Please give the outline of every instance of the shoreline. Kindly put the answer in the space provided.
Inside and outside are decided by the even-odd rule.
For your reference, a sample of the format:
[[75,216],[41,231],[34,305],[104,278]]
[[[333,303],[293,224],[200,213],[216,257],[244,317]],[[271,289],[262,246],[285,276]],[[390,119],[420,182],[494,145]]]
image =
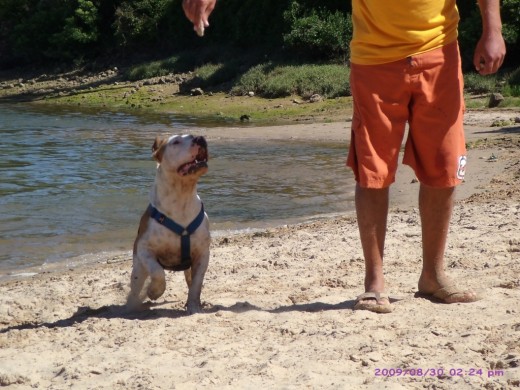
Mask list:
[[[237,140],[251,142],[260,141],[293,140],[309,142],[334,142],[345,143],[345,160],[350,138],[350,121],[326,123],[297,124],[255,127],[217,127],[205,128],[197,130],[209,140],[230,141]],[[518,133],[515,127],[498,128],[487,126],[465,125],[467,144],[475,143],[478,147],[470,148],[468,155],[470,162],[465,182],[457,188],[456,195],[458,203],[482,191],[484,186],[492,181],[499,173],[503,172],[510,158],[503,158],[506,140],[501,139],[497,145],[480,145],[483,139],[501,138],[510,134],[514,135]],[[23,273],[48,272],[49,268],[54,269],[60,265],[64,268],[70,268],[69,263],[74,264],[73,268],[95,262],[97,258],[105,253],[125,253],[125,250],[104,247],[101,252],[92,252],[75,255],[72,259],[68,257],[46,260],[42,265],[7,267],[0,271],[0,281],[16,279],[15,274]],[[418,188],[413,171],[401,163],[398,168],[396,181],[391,188],[390,209],[409,209],[417,207]],[[261,231],[279,227],[288,223],[280,221],[265,221],[254,227],[248,227],[233,229],[231,234],[228,228],[218,232],[215,236],[238,235]],[[497,113],[493,112],[487,112],[484,118],[470,114],[466,122],[479,124],[485,121],[490,123],[506,116],[511,117],[511,111]],[[298,225],[307,221],[320,221],[332,218],[328,215],[308,215],[289,222],[290,225]],[[354,208],[337,213],[341,216],[354,216]],[[340,161],[341,169],[349,170],[344,161]],[[499,157],[490,162],[490,157],[495,155]]]
[[[257,127],[214,127],[198,129],[209,141],[216,140],[220,142],[239,140],[243,142],[272,141],[284,141],[291,140],[309,142],[337,142],[345,145],[345,160],[350,138],[350,121],[340,122],[281,125]],[[470,162],[466,181],[457,188],[457,200],[460,201],[469,197],[478,192],[485,183],[491,181],[497,173],[503,171],[507,160],[500,157],[491,163],[486,160],[493,155],[501,156],[501,145],[492,148],[472,149],[469,153]],[[79,253],[72,258],[62,256],[45,260],[41,265],[26,265],[6,267],[0,271],[0,281],[13,279],[16,274],[22,273],[47,272],[49,268],[54,269],[59,265],[65,268],[69,268],[69,263],[75,264],[74,267],[92,263],[105,252],[125,253],[124,250],[112,248],[105,245],[100,252]],[[412,170],[400,164],[398,170],[396,181],[391,188],[391,208],[412,208],[417,206],[418,186],[414,181],[415,177]],[[505,135],[514,131],[515,127],[505,128],[500,128],[466,125],[466,137],[468,143],[473,143],[484,137],[495,137]],[[468,123],[491,123],[505,116],[511,117],[512,113],[508,112],[487,112],[485,117],[477,117],[470,113],[467,119]],[[265,221],[254,227],[251,231],[260,231],[288,224],[283,221]],[[297,218],[289,224],[299,224],[308,220],[321,220],[328,219],[329,215],[309,215]],[[242,234],[252,227],[249,226],[231,230],[236,230],[233,234]],[[353,207],[337,214],[352,216],[354,212]],[[337,161],[342,169],[348,170],[344,161]],[[228,229],[218,232],[220,236],[229,234]],[[132,243],[133,231],[129,236],[128,242]],[[353,193],[348,196],[353,197]]]

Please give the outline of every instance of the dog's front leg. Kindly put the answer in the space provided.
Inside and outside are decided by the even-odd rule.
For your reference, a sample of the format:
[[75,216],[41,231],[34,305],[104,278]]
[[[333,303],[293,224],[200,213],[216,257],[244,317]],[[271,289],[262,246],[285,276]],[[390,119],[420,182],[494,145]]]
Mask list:
[[200,299],[204,277],[208,267],[209,259],[209,250],[201,255],[198,261],[194,261],[191,270],[191,285],[189,284],[188,297],[186,307],[187,305],[187,312],[189,315],[202,312],[201,301]]
[[146,279],[148,274],[145,268],[142,263],[136,255],[134,255],[133,262],[133,266],[131,274],[130,287],[130,291],[128,295],[126,304],[128,309],[133,310],[138,309],[141,305],[143,301],[144,297],[141,293]]
[[148,259],[145,265],[147,268],[150,275],[151,280],[149,285],[147,289],[147,295],[149,299],[154,300],[158,299],[165,292],[166,286],[166,278],[164,269],[160,265],[154,257]]
[[[142,267],[144,267],[146,274],[150,276],[150,282],[147,288],[147,295],[149,299],[154,300],[158,299],[164,292],[166,288],[166,281],[165,274],[164,270],[158,262],[154,253],[148,249],[144,249],[138,248],[137,255],[141,262]],[[140,280],[139,282],[141,283],[144,281]]]
[[192,283],[192,279],[191,268],[190,268],[186,270],[185,269],[184,274],[186,283],[188,287],[188,289],[190,288]]

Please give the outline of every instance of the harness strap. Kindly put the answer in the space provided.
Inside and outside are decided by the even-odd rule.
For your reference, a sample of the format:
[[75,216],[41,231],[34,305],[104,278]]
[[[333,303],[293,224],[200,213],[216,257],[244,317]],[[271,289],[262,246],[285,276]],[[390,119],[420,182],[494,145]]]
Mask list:
[[150,203],[149,207],[150,213],[150,217],[156,221],[181,237],[181,264],[170,267],[166,267],[159,262],[163,268],[170,270],[177,271],[185,270],[191,267],[190,235],[194,233],[204,220],[204,207],[202,203],[201,208],[199,213],[191,223],[186,227],[184,227],[174,221],[164,214],[159,211],[153,206]]

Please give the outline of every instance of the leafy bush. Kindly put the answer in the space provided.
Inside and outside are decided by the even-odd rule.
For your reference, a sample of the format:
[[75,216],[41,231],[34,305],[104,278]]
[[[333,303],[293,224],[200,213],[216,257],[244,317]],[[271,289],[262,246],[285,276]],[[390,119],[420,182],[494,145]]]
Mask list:
[[[274,54],[282,53],[287,57],[295,58],[295,53],[301,61],[347,62],[349,55],[349,43],[352,33],[350,17],[351,7],[350,2],[343,0],[220,0],[210,19],[211,26],[202,40],[197,37],[182,10],[182,0],[0,0],[0,64],[13,66],[27,64],[72,63],[81,57],[90,62],[96,57],[113,58],[158,58],[170,56],[189,49],[205,49],[224,46],[233,46],[241,49],[240,57],[247,51],[262,51],[268,56],[260,62],[272,61]],[[472,68],[472,58],[474,49],[481,32],[481,22],[477,4],[471,2],[458,2],[462,20],[459,26],[461,49],[465,68]],[[520,0],[501,0],[501,6],[504,34],[508,50],[505,66],[517,66],[520,56]]]
[[482,76],[475,72],[470,72],[465,74],[464,75],[464,81],[465,89],[469,92],[479,94],[496,92],[497,88],[497,79],[495,75]]
[[332,12],[323,8],[317,9],[304,9],[298,2],[293,1],[290,7],[284,14],[284,19],[290,24],[291,28],[290,32],[284,35],[284,43],[290,48],[307,54],[314,57],[337,58],[341,58],[344,62],[348,59],[349,51],[349,42],[352,36],[352,24],[349,15],[338,11]]
[[127,71],[126,76],[129,80],[133,81],[166,75],[170,73],[174,72],[175,66],[175,58],[171,58],[167,60],[154,61],[133,67]]
[[158,27],[165,14],[166,9],[170,2],[169,0],[136,0],[134,1],[124,1],[115,9],[114,34],[118,43],[123,46],[133,46],[145,43],[149,45],[154,43],[163,38],[159,35]]
[[511,73],[507,78],[507,83],[512,86],[520,86],[520,67],[519,67]]
[[271,64],[260,64],[253,67],[247,72],[240,76],[235,86],[231,90],[231,94],[236,95],[244,95],[249,92],[254,92],[258,94],[262,91],[262,87],[265,83],[267,79],[267,69]]
[[288,65],[275,67],[271,64],[263,64],[254,67],[240,77],[232,90],[232,94],[244,94],[251,91],[266,97],[278,97],[289,96],[295,94],[305,97],[309,97],[316,93],[329,98],[340,96],[350,95],[349,78],[349,68],[341,65],[324,65],[320,66],[310,65]]
[[68,59],[73,59],[78,56],[82,57],[88,49],[89,46],[97,42],[99,36],[98,27],[99,21],[97,8],[92,1],[84,0],[77,0],[77,7],[73,12],[71,16],[67,17],[62,30],[57,32],[49,37],[50,48],[47,53],[50,57],[57,58],[64,57]]
[[506,77],[506,83],[503,90],[504,95],[508,96],[519,97],[520,97],[520,67],[519,67]]

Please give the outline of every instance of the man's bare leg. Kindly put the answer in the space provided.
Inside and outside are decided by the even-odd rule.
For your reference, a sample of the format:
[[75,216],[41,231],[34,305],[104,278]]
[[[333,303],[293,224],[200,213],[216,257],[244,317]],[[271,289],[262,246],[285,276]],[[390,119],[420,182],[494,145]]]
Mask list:
[[[418,286],[421,293],[428,294],[432,294],[440,289],[453,286],[453,284],[444,272],[444,258],[449,226],[453,208],[455,195],[455,187],[445,188],[435,188],[426,186],[421,184],[419,195],[419,208],[421,217],[423,252],[423,267]],[[476,294],[472,291],[459,291],[444,298],[443,301],[447,303],[476,301]]]
[[[361,242],[365,260],[365,292],[385,292],[385,287],[383,269],[384,245],[385,241],[388,209],[389,201],[389,189],[369,189],[360,187],[358,183],[356,187],[355,199],[356,205],[357,218]],[[372,303],[376,304],[376,300],[372,299]],[[387,305],[389,302],[380,302]],[[370,303],[367,299],[365,303]]]

